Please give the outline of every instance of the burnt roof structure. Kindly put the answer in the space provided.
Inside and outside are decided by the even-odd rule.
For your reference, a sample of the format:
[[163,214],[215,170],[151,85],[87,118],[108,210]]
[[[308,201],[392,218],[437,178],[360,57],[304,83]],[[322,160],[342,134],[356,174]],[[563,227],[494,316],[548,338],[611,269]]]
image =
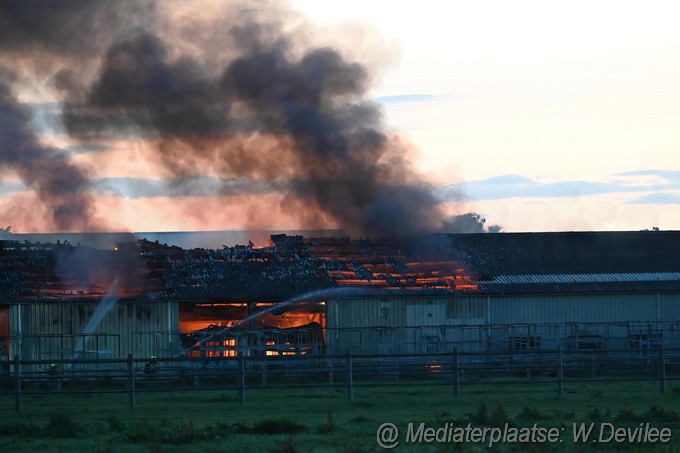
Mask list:
[[466,266],[473,275],[482,293],[537,293],[675,291],[680,290],[680,231],[639,231],[634,232],[584,232],[469,234],[448,236],[456,255]]
[[108,290],[128,299],[191,301],[279,301],[330,288],[360,288],[382,296],[401,295],[452,295],[464,293],[489,294],[680,291],[680,231],[626,232],[502,233],[435,235],[399,241],[273,235],[268,247],[238,246],[216,249],[189,249],[143,240],[117,244],[113,250],[102,250],[65,243],[44,243],[10,240],[0,241],[0,296],[4,301],[61,300],[103,296]]

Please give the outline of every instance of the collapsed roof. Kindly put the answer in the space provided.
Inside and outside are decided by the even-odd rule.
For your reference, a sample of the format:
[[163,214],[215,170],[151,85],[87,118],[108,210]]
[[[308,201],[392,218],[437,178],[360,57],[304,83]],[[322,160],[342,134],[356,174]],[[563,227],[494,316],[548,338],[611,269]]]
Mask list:
[[357,288],[385,295],[452,295],[472,292],[485,294],[516,293],[669,291],[680,290],[680,232],[643,231],[635,232],[502,233],[434,235],[398,241],[339,238],[308,238],[283,234],[273,235],[269,246],[257,248],[253,245],[189,250],[145,240],[118,244],[113,250],[103,250],[66,243],[46,243],[8,240],[0,241],[0,296],[6,301],[100,297],[108,292],[124,298],[188,301],[279,301],[330,288]]

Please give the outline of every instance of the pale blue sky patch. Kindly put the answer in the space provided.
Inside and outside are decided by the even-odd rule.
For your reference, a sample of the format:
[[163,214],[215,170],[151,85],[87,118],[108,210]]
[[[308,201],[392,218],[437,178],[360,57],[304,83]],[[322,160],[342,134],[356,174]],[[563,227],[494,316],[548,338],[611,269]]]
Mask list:
[[101,152],[108,151],[113,149],[112,147],[101,144],[91,143],[86,144],[81,144],[73,145],[61,148],[61,150],[70,154],[89,153]]
[[434,102],[439,101],[446,100],[450,99],[450,96],[433,95],[425,94],[404,94],[402,95],[397,95],[381,96],[376,98],[375,101],[381,104],[385,105],[389,104],[408,103],[419,102],[417,103],[430,102]]
[[18,192],[22,192],[27,190],[27,187],[23,183],[19,182],[0,182],[0,196],[4,196],[11,195]]
[[632,204],[671,204],[680,205],[680,192],[659,192],[646,195],[627,201],[627,203]]
[[576,197],[624,193],[641,193],[680,188],[680,183],[670,184],[629,184],[624,180],[614,180],[605,182],[578,180],[571,180],[544,182],[520,175],[502,175],[481,180],[469,181],[460,184],[445,186],[439,189],[440,196],[448,200],[456,194],[463,193],[464,197],[471,200],[500,200],[510,198],[542,197],[546,198],[561,197]]
[[629,177],[634,176],[650,176],[659,177],[667,180],[671,182],[680,182],[680,171],[670,170],[637,170],[635,171],[622,172],[615,175],[616,176]]
[[150,179],[127,177],[96,179],[93,184],[94,191],[130,199],[162,197],[180,197],[184,196],[197,197],[227,196],[245,194],[263,194],[277,191],[282,189],[281,184],[263,181],[258,181],[247,178],[221,179],[216,177],[206,176],[201,176],[174,180]]

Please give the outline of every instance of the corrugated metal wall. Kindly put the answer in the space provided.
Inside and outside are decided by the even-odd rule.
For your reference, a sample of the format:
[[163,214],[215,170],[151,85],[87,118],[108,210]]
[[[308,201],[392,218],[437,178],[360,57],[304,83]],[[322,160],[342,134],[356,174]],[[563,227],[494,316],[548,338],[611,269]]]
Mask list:
[[454,347],[464,350],[480,350],[525,347],[555,348],[565,342],[574,342],[582,347],[589,341],[599,342],[599,347],[628,347],[630,335],[654,328],[643,323],[666,322],[665,330],[673,327],[668,324],[678,320],[677,334],[663,332],[666,338],[670,335],[680,337],[680,294],[595,294],[488,296],[396,297],[343,299],[328,301],[327,332],[329,351],[338,352],[349,349],[357,353],[372,353],[447,352]]
[[667,293],[667,294],[658,294],[659,302],[659,316],[660,320],[665,321],[669,321],[680,320],[680,294]]
[[331,328],[388,326],[394,327],[468,324],[486,323],[486,297],[474,296],[443,296],[439,297],[404,297],[358,298],[333,300],[328,303],[327,326]]
[[[540,337],[540,348],[553,348],[565,341],[581,341],[585,337],[620,338],[619,343],[611,342],[601,347],[627,347],[630,333],[654,328],[630,324],[649,322],[677,323],[676,336],[680,339],[680,294],[652,294],[639,294],[483,296],[477,295],[429,297],[381,297],[327,300],[327,340],[329,352],[344,352],[347,348],[356,353],[393,353],[448,352],[456,347],[462,350],[502,349]],[[95,301],[74,303],[39,303],[10,306],[10,356],[20,353],[26,359],[72,358],[74,350],[83,350],[82,357],[125,358],[129,352],[136,357],[171,356],[180,351],[179,338],[178,305],[173,302],[118,302],[108,313],[86,343],[83,333],[96,308]]]
[[490,299],[492,323],[499,324],[532,323],[594,322],[653,321],[657,321],[657,294],[571,294],[569,295],[531,295],[509,296],[492,296]]
[[117,302],[105,316],[89,337],[83,332],[97,307],[97,302],[68,303],[62,302],[23,304],[10,306],[10,356],[19,354],[26,359],[48,359],[71,358],[75,351],[81,351],[78,356],[84,358],[125,358],[131,352],[135,357],[166,356],[173,356],[179,349],[178,325],[178,305],[174,302]]
[[[338,352],[349,349],[356,353],[372,353],[376,352],[393,353],[444,352],[443,343],[461,342],[460,347],[467,349],[480,349],[477,343],[485,341],[481,335],[482,330],[474,326],[486,324],[486,298],[471,296],[444,296],[440,297],[403,297],[361,298],[334,300],[328,302],[327,325],[327,340],[329,351]],[[440,328],[443,326],[452,326],[452,328]]]

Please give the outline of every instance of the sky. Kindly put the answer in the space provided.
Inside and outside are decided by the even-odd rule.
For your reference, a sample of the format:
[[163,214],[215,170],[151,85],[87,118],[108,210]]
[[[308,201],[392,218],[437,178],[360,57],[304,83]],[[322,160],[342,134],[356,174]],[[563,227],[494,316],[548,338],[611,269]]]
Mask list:
[[[228,145],[191,141],[166,124],[168,108],[199,116],[194,110],[148,97],[110,98],[93,94],[110,79],[99,75],[115,62],[111,49],[123,49],[120,36],[97,35],[103,47],[70,49],[30,44],[33,37],[19,29],[17,45],[0,50],[0,66],[19,67],[7,81],[19,105],[27,107],[40,148],[53,148],[84,175],[84,183],[51,198],[52,183],[26,183],[26,172],[34,174],[7,157],[0,175],[0,204],[6,223],[19,232],[91,229],[150,231],[242,229],[333,228],[361,224],[352,234],[378,234],[365,225],[405,223],[407,218],[475,212],[507,231],[680,229],[680,94],[680,5],[676,2],[577,1],[569,2],[519,1],[331,1],[293,0],[287,8],[274,7],[261,24],[277,20],[296,42],[293,50],[334,47],[345,60],[323,77],[335,84],[333,72],[353,74],[355,61],[364,69],[361,87],[340,85],[322,101],[319,118],[331,117],[334,127],[346,128],[348,115],[357,122],[344,132],[350,143],[358,143],[362,120],[389,138],[387,149],[353,151],[357,165],[332,176],[344,181],[354,173],[378,182],[357,189],[369,198],[348,194],[358,207],[335,195],[353,188],[322,185],[316,175],[334,172],[344,161],[306,165],[320,155],[295,149],[308,143],[288,121],[271,120],[263,130]],[[214,2],[170,2],[148,19],[137,13],[133,26],[151,28],[167,49],[158,60],[174,71],[189,57],[205,75],[196,81],[209,81],[235,58],[214,31],[231,27],[255,3],[242,1],[237,12],[220,23]],[[103,130],[69,128],[67,121],[87,105],[110,126],[121,116],[134,125],[104,137]],[[68,212],[85,212],[97,221],[59,220],[53,202]],[[245,123],[252,112],[267,112],[262,105],[250,104],[240,119]],[[251,101],[242,96],[229,107],[230,114]],[[430,225],[407,225],[398,231],[418,232]],[[379,167],[365,174],[360,166],[370,161]],[[390,190],[400,181],[409,191]],[[194,69],[179,73],[193,81]],[[70,203],[72,192],[85,206]],[[127,86],[114,84],[117,96]],[[17,56],[26,45],[29,57]],[[204,155],[184,148],[207,149]],[[440,201],[432,207],[430,194]],[[71,66],[75,74],[62,75]]]
[[398,51],[396,59],[373,92],[386,109],[389,125],[405,132],[420,150],[418,166],[446,185],[461,184],[466,198],[465,205],[510,231],[595,230],[680,229],[680,69],[680,5],[676,2],[579,1],[569,2],[520,1],[440,2],[427,0],[416,2],[371,1],[317,2],[308,0],[295,2],[315,22],[328,25],[357,22],[376,32]]

